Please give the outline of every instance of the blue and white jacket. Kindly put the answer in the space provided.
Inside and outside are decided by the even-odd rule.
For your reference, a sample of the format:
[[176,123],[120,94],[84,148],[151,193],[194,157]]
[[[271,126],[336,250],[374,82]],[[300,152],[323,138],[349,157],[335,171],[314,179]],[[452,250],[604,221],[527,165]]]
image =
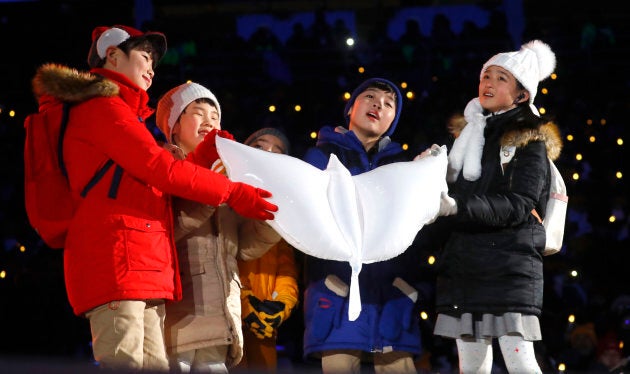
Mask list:
[[[412,251],[408,251],[389,260],[363,265],[359,278],[361,297],[361,313],[356,320],[350,321],[348,317],[348,300],[347,290],[350,284],[351,270],[349,263],[306,256],[304,272],[306,289],[304,297],[305,330],[304,341],[304,357],[319,356],[322,351],[338,349],[353,349],[369,352],[407,351],[417,356],[421,350],[420,330],[416,302],[409,297],[409,288],[404,292],[393,284],[397,277],[413,286],[414,276],[418,271]],[[368,152],[353,132],[341,127],[326,126],[319,131],[317,145],[307,150],[303,160],[323,170],[327,167],[331,152],[335,154],[352,175],[360,174],[389,163],[409,160],[401,146],[384,136],[374,148]],[[331,276],[335,276],[343,283],[331,282]]]

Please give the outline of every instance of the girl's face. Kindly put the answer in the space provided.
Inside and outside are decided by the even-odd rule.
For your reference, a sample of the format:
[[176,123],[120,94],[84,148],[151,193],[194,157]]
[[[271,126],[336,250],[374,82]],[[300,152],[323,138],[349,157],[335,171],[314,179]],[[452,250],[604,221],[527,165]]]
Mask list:
[[128,56],[124,51],[119,48],[114,47],[110,47],[107,52],[107,61],[104,67],[124,75],[139,87],[147,91],[150,87],[154,76],[153,61],[151,53],[143,50],[135,49],[130,50]]
[[282,154],[285,153],[285,148],[282,140],[275,136],[270,134],[264,134],[259,137],[249,145],[255,148],[274,153]]
[[174,143],[178,146],[183,149],[186,154],[193,151],[208,133],[214,129],[220,130],[221,128],[218,111],[214,105],[206,102],[198,102],[192,101],[184,110],[174,126],[172,131]]
[[506,111],[516,107],[517,103],[528,100],[530,96],[526,90],[519,90],[517,81],[511,73],[502,67],[493,65],[488,67],[481,77],[478,89],[479,100],[482,107],[486,110],[493,113],[501,111]]
[[366,138],[380,137],[388,130],[394,119],[396,114],[396,100],[394,92],[388,92],[375,88],[369,88],[358,95],[350,111],[349,129],[357,133],[363,134]]

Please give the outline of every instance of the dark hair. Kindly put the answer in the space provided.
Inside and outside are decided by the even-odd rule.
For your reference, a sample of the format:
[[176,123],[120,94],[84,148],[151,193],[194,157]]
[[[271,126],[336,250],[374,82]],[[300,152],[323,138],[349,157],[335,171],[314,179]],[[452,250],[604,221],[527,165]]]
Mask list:
[[192,101],[199,104],[206,103],[210,105],[215,108],[217,108],[217,104],[212,100],[208,98],[202,97],[204,98],[199,98]]
[[[206,103],[218,110],[217,104],[215,102],[208,98],[202,97],[204,98],[199,98],[194,100],[188,104],[186,105],[185,109],[186,109],[190,104],[195,103],[199,104]],[[185,110],[183,112],[179,114],[179,116],[177,120],[178,121],[180,120],[182,115],[185,111]]]
[[373,81],[362,91],[364,91],[370,88],[375,88],[383,91],[388,93],[392,93],[393,94],[395,99],[397,98],[397,90],[389,84],[385,82],[381,81]]
[[[128,56],[131,50],[138,50],[150,53],[153,61],[152,67],[155,68],[157,64],[161,57],[150,40],[143,36],[137,37],[131,37],[126,40],[117,46],[120,49]],[[104,64],[104,58],[101,65]]]

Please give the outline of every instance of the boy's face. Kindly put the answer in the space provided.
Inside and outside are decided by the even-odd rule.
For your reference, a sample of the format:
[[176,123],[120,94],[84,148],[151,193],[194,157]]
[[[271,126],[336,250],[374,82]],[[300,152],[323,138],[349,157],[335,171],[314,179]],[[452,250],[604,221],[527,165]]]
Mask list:
[[396,114],[396,100],[394,92],[388,92],[375,88],[369,88],[358,95],[350,110],[350,114],[349,129],[356,133],[358,132],[367,137],[380,137],[388,130],[394,119]]
[[214,129],[221,129],[219,114],[215,106],[205,102],[200,103],[192,101],[184,110],[174,126],[172,131],[175,144],[182,148],[187,153],[192,152],[208,133]]
[[273,153],[277,153],[281,154],[285,153],[284,143],[277,137],[273,135],[269,134],[264,134],[257,138],[256,140],[249,144],[252,147]]
[[107,51],[107,60],[104,67],[124,75],[134,83],[146,91],[150,88],[154,75],[152,54],[146,51],[135,49],[130,50],[128,57],[120,48],[110,47]]
[[[515,107],[518,96],[521,92],[519,91],[517,82],[514,76],[507,70],[498,66],[493,65],[488,67],[481,77],[478,89],[479,100],[482,107],[487,110],[493,113],[503,110],[508,110]],[[524,100],[530,97],[526,96],[519,100]]]

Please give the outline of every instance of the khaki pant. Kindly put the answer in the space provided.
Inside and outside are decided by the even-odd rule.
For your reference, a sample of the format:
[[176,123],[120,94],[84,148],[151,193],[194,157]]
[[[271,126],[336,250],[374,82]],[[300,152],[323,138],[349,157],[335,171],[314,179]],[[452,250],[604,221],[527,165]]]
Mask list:
[[[361,367],[361,358],[362,352],[359,350],[332,350],[322,352],[322,372],[325,374],[359,374]],[[395,351],[386,353],[373,353],[374,363],[374,370],[376,374],[416,374],[417,372],[411,353]]]
[[228,374],[228,370],[225,363],[229,347],[229,345],[217,345],[179,353],[171,357],[171,373],[203,373]]
[[164,327],[165,309],[163,301],[131,300],[121,300],[108,303],[95,308],[86,313],[86,317],[89,319],[92,337],[92,345],[94,357],[101,367],[107,369],[141,369],[159,371],[168,371],[169,368],[164,339]]

